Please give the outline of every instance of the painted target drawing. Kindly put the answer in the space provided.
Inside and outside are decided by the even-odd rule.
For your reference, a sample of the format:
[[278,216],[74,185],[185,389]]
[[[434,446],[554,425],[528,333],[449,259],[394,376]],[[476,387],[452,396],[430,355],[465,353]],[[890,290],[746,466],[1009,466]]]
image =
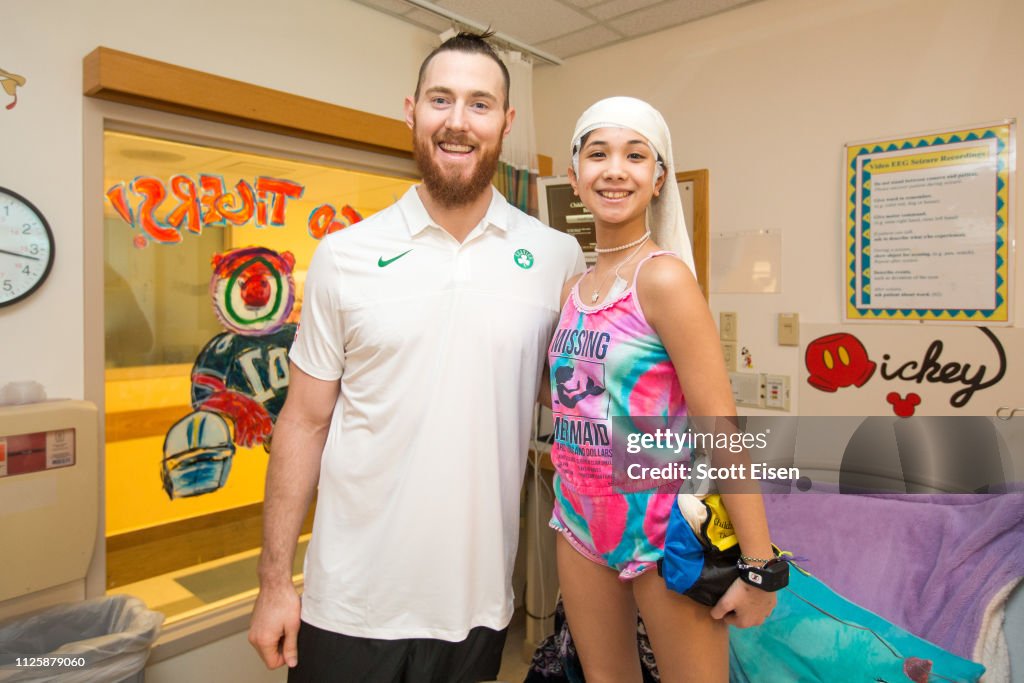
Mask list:
[[245,247],[218,254],[213,259],[214,272],[209,286],[216,316],[229,331],[248,336],[261,336],[273,334],[283,326],[293,309],[295,287],[292,277],[295,257],[289,252],[279,253],[263,247]]

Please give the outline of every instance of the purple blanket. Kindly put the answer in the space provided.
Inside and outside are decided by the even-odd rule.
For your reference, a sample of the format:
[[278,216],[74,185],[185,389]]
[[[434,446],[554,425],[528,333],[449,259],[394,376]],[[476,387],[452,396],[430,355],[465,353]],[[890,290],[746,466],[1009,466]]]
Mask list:
[[971,658],[986,607],[1000,587],[1024,575],[1024,492],[996,494],[940,495],[875,494],[871,495],[804,493],[764,495],[773,542],[807,561],[800,564],[838,593],[915,634],[965,658]]

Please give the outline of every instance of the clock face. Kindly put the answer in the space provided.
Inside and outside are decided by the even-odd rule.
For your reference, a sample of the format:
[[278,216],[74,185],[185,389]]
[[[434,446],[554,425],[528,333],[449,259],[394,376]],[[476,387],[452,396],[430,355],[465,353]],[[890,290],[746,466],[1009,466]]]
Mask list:
[[0,187],[0,307],[12,304],[27,297],[39,287],[49,274],[54,258],[54,244],[51,230],[41,212],[26,199],[11,191]]

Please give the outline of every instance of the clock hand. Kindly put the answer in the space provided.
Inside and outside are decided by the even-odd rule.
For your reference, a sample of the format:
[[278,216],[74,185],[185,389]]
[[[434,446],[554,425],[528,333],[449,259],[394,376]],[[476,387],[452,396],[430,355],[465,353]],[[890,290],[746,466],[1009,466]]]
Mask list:
[[42,260],[39,258],[30,256],[23,254],[5,250],[0,248],[0,253],[6,254],[14,256],[17,256],[37,261]]

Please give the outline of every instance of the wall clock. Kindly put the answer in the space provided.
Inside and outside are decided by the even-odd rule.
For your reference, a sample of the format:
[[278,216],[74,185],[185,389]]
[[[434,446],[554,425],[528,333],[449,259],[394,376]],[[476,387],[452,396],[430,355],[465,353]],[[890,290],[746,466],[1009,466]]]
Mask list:
[[43,214],[29,201],[13,191],[0,187],[0,307],[13,304],[29,296],[38,289],[49,275],[54,259],[54,241],[52,232]]

